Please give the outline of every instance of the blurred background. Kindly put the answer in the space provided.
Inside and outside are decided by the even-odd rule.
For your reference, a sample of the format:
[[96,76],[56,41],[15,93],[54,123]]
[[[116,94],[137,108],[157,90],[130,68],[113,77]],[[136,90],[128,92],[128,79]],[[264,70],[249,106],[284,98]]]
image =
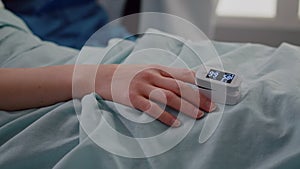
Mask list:
[[220,0],[216,9],[216,23],[214,39],[222,41],[254,42],[265,44],[273,46],[277,46],[284,42],[300,45],[300,5],[299,0]]
[[[123,16],[141,12],[156,12],[172,14],[183,18],[191,22],[199,28],[211,39],[219,41],[234,42],[249,42],[265,44],[276,47],[283,42],[300,45],[300,0],[21,0],[3,0],[5,6],[23,19],[28,25],[34,33],[44,40],[52,41],[62,45],[73,47],[80,49],[89,37],[102,26],[113,20]],[[149,27],[151,21],[143,16],[136,15],[133,18],[108,29],[101,35],[97,36],[101,41],[94,44],[104,44],[110,39],[114,37],[126,37],[128,34],[137,32],[138,30],[143,31]],[[171,26],[172,32],[182,32],[186,31],[183,25],[177,24]],[[154,21],[163,26],[168,24],[162,19]]]
[[[279,46],[282,42],[286,42],[297,45],[300,45],[300,0],[183,0],[132,0],[125,2],[125,0],[110,0],[105,2],[105,0],[100,0],[111,12],[110,16],[113,20],[121,15],[121,13],[114,12],[114,10],[120,11],[121,4],[126,7],[125,14],[129,14],[139,12],[163,12],[173,14],[179,16],[188,20],[197,26],[209,37],[214,40],[230,42],[248,42],[259,43],[274,46]],[[141,28],[147,21],[142,18],[136,18],[136,20],[126,25],[129,30],[134,32],[137,29]]]

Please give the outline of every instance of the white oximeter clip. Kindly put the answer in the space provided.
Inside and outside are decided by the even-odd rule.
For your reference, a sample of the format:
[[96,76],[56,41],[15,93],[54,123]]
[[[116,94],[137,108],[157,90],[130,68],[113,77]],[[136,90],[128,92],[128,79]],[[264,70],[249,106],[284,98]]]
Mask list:
[[196,74],[196,83],[201,93],[202,93],[208,97],[213,101],[217,103],[232,105],[237,104],[239,101],[241,96],[240,91],[241,80],[239,76],[235,73],[234,73],[227,71],[218,70],[218,69],[202,65],[201,65],[197,71]]

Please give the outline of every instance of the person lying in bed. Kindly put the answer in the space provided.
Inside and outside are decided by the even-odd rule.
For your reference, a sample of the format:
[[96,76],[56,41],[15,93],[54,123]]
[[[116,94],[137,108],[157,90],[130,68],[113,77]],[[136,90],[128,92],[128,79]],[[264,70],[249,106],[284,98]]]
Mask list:
[[[0,109],[8,111],[42,107],[69,100],[75,98],[81,98],[85,95],[94,92],[100,95],[102,98],[136,108],[143,111],[167,125],[175,127],[179,127],[181,123],[177,118],[164,110],[156,102],[164,102],[164,96],[167,100],[167,105],[177,110],[181,111],[190,117],[198,119],[204,116],[204,111],[209,112],[216,110],[216,105],[198,91],[193,89],[185,83],[190,83],[194,84],[195,73],[193,71],[186,69],[173,68],[157,65],[78,65],[84,72],[75,78],[73,74],[75,65],[64,65],[30,68],[0,68]],[[117,83],[117,87],[122,91],[126,91],[126,86],[130,86],[129,92],[125,92],[112,98],[112,77]],[[76,95],[72,95],[72,89],[73,85],[80,86],[80,90]],[[93,72],[97,72],[96,77],[93,76]],[[118,68],[118,75],[114,74]],[[6,30],[1,26],[0,29]]]
[[[105,9],[95,0],[27,0],[23,1],[17,0],[2,0],[6,8],[11,11],[23,20],[35,35],[39,36],[42,40],[55,42],[57,44],[74,48],[79,49],[83,46],[90,36],[103,26],[109,22],[109,17]],[[98,46],[104,46],[109,39],[113,38],[121,38],[130,36],[126,29],[122,25],[109,27],[111,28],[103,34],[98,35],[102,39],[96,42]]]

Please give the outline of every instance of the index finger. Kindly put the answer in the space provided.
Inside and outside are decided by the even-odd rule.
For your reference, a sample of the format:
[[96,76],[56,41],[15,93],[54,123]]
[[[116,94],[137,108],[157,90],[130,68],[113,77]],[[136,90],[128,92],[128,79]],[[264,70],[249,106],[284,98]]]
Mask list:
[[193,84],[195,84],[195,72],[189,69],[185,68],[175,68],[171,67],[159,66],[160,70],[160,74],[163,76],[173,78],[181,81],[186,82]]

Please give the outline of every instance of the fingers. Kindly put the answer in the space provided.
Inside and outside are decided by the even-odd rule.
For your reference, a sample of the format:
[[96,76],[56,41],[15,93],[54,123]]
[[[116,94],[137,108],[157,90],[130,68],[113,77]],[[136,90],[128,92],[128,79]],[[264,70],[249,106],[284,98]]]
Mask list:
[[195,72],[192,71],[188,69],[178,68],[166,67],[158,65],[158,67],[161,77],[158,77],[158,79],[154,80],[154,85],[157,85],[156,86],[164,89],[169,90],[175,93],[196,106],[207,112],[211,112],[215,110],[216,109],[216,105],[208,98],[206,96],[185,83],[186,82],[193,84],[195,84]]
[[188,85],[181,81],[177,80],[167,77],[161,77],[160,80],[155,80],[154,83],[157,87],[163,88],[163,89],[171,91],[175,94],[181,97],[184,102],[187,102],[207,112],[211,112],[215,110],[216,109],[216,105],[208,98],[204,95],[200,93],[197,89],[194,89]]
[[197,119],[201,118],[205,115],[203,111],[199,110],[200,109],[189,102],[181,98],[177,95],[171,91],[151,86],[146,88],[145,88],[150,94],[148,98],[150,100],[164,104],[169,106],[177,110],[182,112],[187,115],[193,118]]
[[155,103],[141,96],[137,98],[136,99],[131,101],[135,107],[136,108],[144,112],[145,112],[152,117],[156,119],[169,126],[174,127],[178,127],[182,124],[181,123],[176,117],[169,113],[165,111],[161,108]]
[[185,82],[192,83],[190,84],[195,84],[195,72],[191,70],[182,68],[176,68],[170,67],[158,66],[160,70],[160,74],[165,77],[167,77],[179,80]]
[[130,105],[146,113],[156,119],[169,126],[179,127],[181,123],[178,119],[171,114],[161,108],[156,102],[162,103],[171,107],[193,118],[199,119],[205,115],[203,111],[210,112],[216,109],[216,105],[208,98],[199,92],[199,90],[194,89],[189,85],[186,84],[186,82],[194,84],[195,77],[195,73],[187,69],[182,69],[159,66],[155,65],[155,67],[151,66],[140,71],[138,75],[136,75],[134,81],[131,82],[130,87],[129,99],[126,100],[131,102]]

